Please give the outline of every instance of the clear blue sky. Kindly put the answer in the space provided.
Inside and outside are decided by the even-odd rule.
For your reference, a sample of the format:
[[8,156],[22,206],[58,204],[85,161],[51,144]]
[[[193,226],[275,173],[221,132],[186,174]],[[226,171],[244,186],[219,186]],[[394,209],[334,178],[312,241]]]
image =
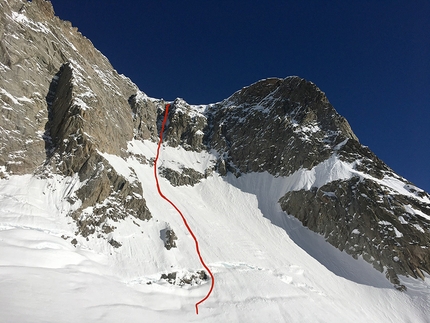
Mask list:
[[313,82],[325,92],[335,109],[348,120],[359,139],[399,174],[429,192],[430,186],[430,0],[375,0],[371,1],[319,0],[210,1],[194,0],[153,0],[149,1],[109,0],[52,0],[57,16],[69,20],[108,57],[115,69],[129,77],[149,96],[169,100],[181,97],[191,104],[212,103],[222,100],[241,88],[263,78],[297,75]]

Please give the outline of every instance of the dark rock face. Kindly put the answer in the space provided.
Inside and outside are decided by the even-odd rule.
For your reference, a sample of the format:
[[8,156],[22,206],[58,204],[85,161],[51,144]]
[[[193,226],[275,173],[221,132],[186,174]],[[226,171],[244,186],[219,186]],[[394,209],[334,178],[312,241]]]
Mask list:
[[164,242],[164,247],[168,250],[172,249],[173,248],[177,248],[176,242],[177,238],[177,237],[174,231],[169,227],[160,231],[160,237]]
[[399,176],[372,152],[366,147],[361,145],[358,141],[354,140],[349,140],[341,147],[335,151],[341,160],[354,164],[355,169],[359,171],[369,175],[377,179],[382,179],[386,175],[401,179],[402,180]]
[[188,185],[193,186],[201,181],[200,180],[207,177],[209,170],[205,175],[191,168],[183,168],[181,173],[172,169],[160,167],[159,170],[160,175],[165,178],[168,179],[172,186],[177,186]]
[[[171,106],[168,118],[169,122],[166,127],[165,140],[170,146],[175,147],[180,145],[187,150],[200,151],[207,149],[203,142],[204,132],[207,127],[207,117],[202,113],[200,113],[194,109],[182,99],[176,99]],[[164,114],[164,111],[159,111],[158,124],[158,132],[161,131],[161,125]]]
[[113,239],[110,239],[109,242],[110,246],[111,245],[113,246],[111,247],[118,248],[122,246],[121,243],[120,243]]
[[389,188],[369,180],[358,177],[354,177],[345,181],[340,180],[329,183],[317,189],[288,192],[280,201],[281,206],[284,211],[295,216],[308,228],[325,236],[328,242],[355,257],[361,256],[381,272],[386,269],[387,276],[394,284],[399,285],[398,274],[408,275],[417,278],[424,278],[422,271],[430,273],[430,234],[430,221],[410,211],[409,206],[421,211],[425,214],[430,215],[430,205],[422,203],[411,197],[397,194]]
[[207,137],[210,147],[216,149],[223,157],[226,169],[237,173],[258,172],[267,171],[271,174],[279,176],[287,176],[302,167],[309,169],[326,159],[331,155],[335,146],[346,139],[357,139],[344,118],[337,114],[323,93],[312,83],[296,77],[290,77],[285,79],[269,79],[258,82],[233,94],[230,98],[212,107],[210,111],[210,130]]

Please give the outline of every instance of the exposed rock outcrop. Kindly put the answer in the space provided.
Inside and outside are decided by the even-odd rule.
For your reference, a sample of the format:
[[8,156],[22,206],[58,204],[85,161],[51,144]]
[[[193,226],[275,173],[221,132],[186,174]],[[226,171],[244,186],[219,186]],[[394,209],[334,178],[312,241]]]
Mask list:
[[207,170],[206,174],[203,174],[197,171],[192,168],[183,168],[181,173],[170,168],[159,167],[159,171],[160,175],[168,180],[173,186],[177,186],[188,185],[193,186],[198,183],[199,183],[201,179],[206,178],[210,172],[210,169]]
[[157,122],[158,115],[157,114],[157,106],[158,102],[156,102],[150,99],[142,92],[138,91],[138,92],[130,97],[128,101],[132,110],[133,121],[134,131],[134,138],[143,140],[148,139],[155,141],[159,140],[158,139]]
[[176,241],[178,239],[174,231],[169,227],[166,228],[160,231],[160,237],[163,241],[164,243],[164,247],[168,250],[172,249],[173,248],[177,248]]
[[193,286],[202,284],[203,282],[208,280],[209,278],[206,273],[206,272],[202,270],[203,271],[198,271],[194,273],[183,273],[173,272],[166,274],[162,274],[160,278],[161,280],[165,280],[166,281],[170,284],[175,285],[182,287],[186,285],[188,285]]
[[[165,140],[170,146],[175,147],[180,145],[187,150],[200,151],[207,149],[207,148],[203,141],[205,132],[208,125],[206,116],[204,114],[206,107],[192,107],[183,100],[181,99],[176,99],[171,105],[169,110],[168,123],[165,132]],[[161,129],[161,125],[164,111],[159,111],[158,126],[159,132]]]
[[280,201],[282,209],[298,218],[308,228],[325,236],[328,242],[356,258],[361,256],[381,272],[385,271],[389,279],[400,288],[397,274],[408,275],[417,278],[423,278],[422,271],[430,273],[430,235],[430,221],[411,210],[419,210],[425,214],[430,214],[430,205],[422,203],[413,198],[395,193],[390,188],[359,177],[354,177],[349,180],[340,180],[329,183],[317,189],[288,192]]
[[258,172],[267,171],[273,175],[282,176],[288,175],[302,167],[309,169],[326,159],[331,155],[335,146],[347,138],[357,140],[346,120],[338,114],[330,104],[324,94],[312,83],[297,77],[291,77],[284,79],[269,79],[260,81],[235,93],[229,98],[211,107],[210,112],[210,130],[208,134],[209,146],[217,150],[221,154],[227,169],[236,173]]
[[[121,156],[125,155],[127,144],[140,129],[134,128],[132,111],[141,116],[146,109],[148,117],[153,109],[155,131],[155,111],[153,107],[138,107],[127,99],[142,94],[129,79],[117,73],[103,55],[93,47],[92,43],[68,23],[56,18],[50,1],[36,0],[32,2],[14,0],[1,2],[0,59],[1,78],[0,83],[1,94],[0,103],[5,113],[0,121],[0,131],[6,135],[0,138],[1,151],[0,165],[4,167],[4,174],[36,173],[40,176],[58,173],[68,177],[76,173],[84,185],[75,193],[82,206],[71,215],[77,222],[79,233],[85,236],[96,232],[103,234],[112,230],[112,224],[108,224],[108,219],[117,221],[131,215],[142,220],[151,218],[143,196],[141,185],[130,181],[117,173],[102,156],[100,152]],[[85,209],[89,207],[95,211],[89,216]],[[71,202],[78,202],[70,197]]]
[[[67,129],[60,130],[61,118],[68,113],[78,118],[83,117],[87,124],[83,129],[88,137],[106,152],[117,154],[125,147],[125,140],[132,137],[133,130],[127,98],[137,92],[137,87],[128,79],[118,74],[103,55],[93,47],[92,43],[67,22],[55,17],[50,1],[39,0],[31,2],[17,0],[1,1],[0,60],[0,68],[2,76],[0,80],[1,95],[0,102],[5,113],[0,121],[0,129],[5,136],[1,136],[0,143],[2,151],[0,162],[7,167],[5,172],[19,174],[33,172],[46,158],[44,147],[47,138],[45,129],[50,113],[54,116],[50,121],[54,131],[67,132]],[[59,85],[56,102],[49,91],[54,90]],[[67,139],[64,133],[58,133],[58,141]]]

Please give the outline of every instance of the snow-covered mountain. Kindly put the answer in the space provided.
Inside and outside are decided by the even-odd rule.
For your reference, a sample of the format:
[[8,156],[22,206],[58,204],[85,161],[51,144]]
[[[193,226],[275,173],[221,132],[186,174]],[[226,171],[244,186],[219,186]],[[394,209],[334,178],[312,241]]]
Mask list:
[[[0,0],[0,106],[2,110],[0,125],[0,292],[1,322],[112,322],[122,320],[136,322],[428,322],[430,294],[428,275],[430,271],[430,195],[397,174],[360,143],[345,119],[339,115],[316,85],[298,77],[264,79],[240,90],[222,102],[199,106],[190,105],[180,98],[171,103],[149,97],[127,78],[117,73],[106,58],[71,24],[56,17],[49,1]],[[171,104],[157,167],[162,192],[180,208],[199,241],[202,256],[214,275],[215,288],[196,316],[194,305],[209,291],[210,279],[199,261],[193,240],[175,209],[158,195],[154,175],[154,162],[166,103]]]

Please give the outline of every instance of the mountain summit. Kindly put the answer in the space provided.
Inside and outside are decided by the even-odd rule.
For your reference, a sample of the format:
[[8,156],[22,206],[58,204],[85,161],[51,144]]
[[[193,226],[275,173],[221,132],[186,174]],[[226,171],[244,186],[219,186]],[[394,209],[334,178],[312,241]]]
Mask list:
[[[203,112],[199,123],[194,126],[193,131],[185,132],[178,130],[175,121],[183,119],[190,107],[178,100],[174,104],[179,111],[171,115],[172,122],[166,134],[166,139],[172,138],[173,145],[180,143],[186,147],[201,149],[195,133],[202,135],[206,150],[215,150],[219,157],[216,170],[222,175],[232,172],[237,178],[243,174],[266,172],[276,177],[284,177],[290,189],[277,202],[285,212],[296,217],[308,228],[323,235],[329,243],[355,257],[362,257],[380,271],[384,271],[389,279],[400,289],[404,289],[397,276],[404,275],[424,279],[423,271],[429,273],[430,267],[429,238],[430,203],[429,195],[395,173],[366,147],[361,145],[345,119],[338,114],[330,104],[325,94],[312,83],[297,77],[283,79],[272,78],[260,81],[235,93],[228,99],[210,106]],[[197,146],[188,144],[188,142],[198,142]],[[186,124],[192,125],[191,118]]]
[[[167,194],[180,203],[202,241],[201,248],[219,283],[208,302],[209,314],[200,314],[208,321],[262,321],[269,316],[274,321],[299,321],[306,314],[310,322],[317,319],[326,322],[405,320],[424,322],[428,316],[428,275],[430,271],[430,195],[397,174],[359,141],[345,118],[338,114],[322,91],[312,82],[294,77],[264,79],[240,90],[221,102],[199,106],[191,105],[179,98],[171,102],[158,171]],[[29,321],[30,313],[37,320],[59,322],[71,317],[88,321],[122,317],[108,308],[118,300],[106,290],[112,289],[127,300],[118,305],[119,313],[125,313],[130,306],[132,320],[138,321],[143,312],[154,321],[172,321],[207,290],[209,276],[201,269],[192,244],[179,219],[158,197],[153,178],[155,152],[166,102],[146,96],[129,78],[117,73],[106,58],[70,23],[56,17],[50,1],[1,0],[0,5],[0,133],[0,251],[0,273],[2,290],[12,291],[15,286],[31,286],[39,297],[33,297],[31,289],[11,294],[13,304],[4,295],[0,300],[8,321]],[[59,294],[50,310],[71,306],[71,311],[46,313],[40,308]],[[352,303],[359,302],[365,312],[353,312]],[[310,315],[307,305],[311,299],[317,305]],[[191,311],[181,317],[184,322],[193,319]],[[266,313],[261,316],[251,314],[254,308]],[[22,312],[17,301],[26,303]]]

